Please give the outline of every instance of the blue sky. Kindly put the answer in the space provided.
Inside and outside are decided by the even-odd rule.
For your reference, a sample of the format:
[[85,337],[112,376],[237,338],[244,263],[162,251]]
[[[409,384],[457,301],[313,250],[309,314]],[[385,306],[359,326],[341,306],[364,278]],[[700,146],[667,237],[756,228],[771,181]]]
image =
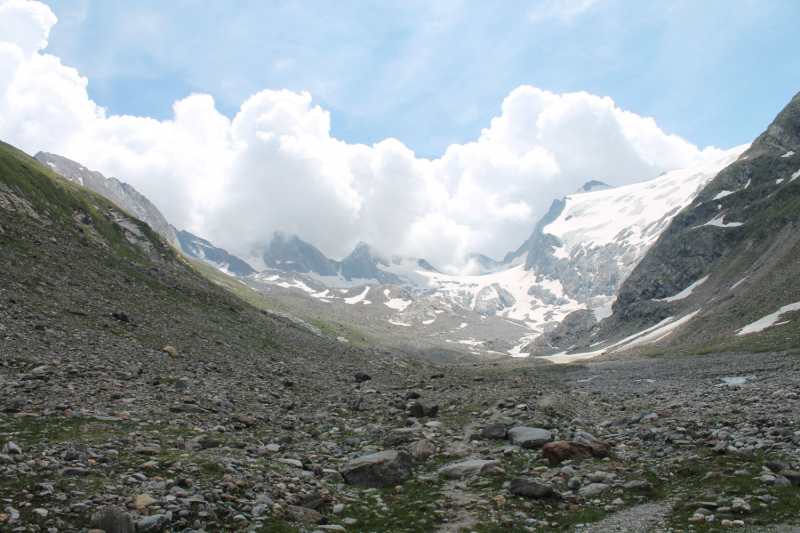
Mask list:
[[516,87],[527,84],[557,93],[583,91],[613,98],[619,107],[654,119],[666,133],[675,133],[701,147],[711,145],[724,148],[750,142],[800,88],[800,61],[797,56],[800,3],[790,0],[666,1],[578,0],[559,2],[475,2],[443,0],[434,2],[318,1],[290,2],[248,1],[99,1],[51,0],[46,2],[58,17],[46,50],[89,78],[88,95],[111,113],[171,119],[173,102],[194,92],[212,94],[220,111],[231,118],[249,96],[265,88],[310,92],[314,103],[331,112],[331,135],[346,142],[371,144],[394,136],[421,157],[438,158],[450,144],[474,141],[492,117],[499,116],[501,102]]

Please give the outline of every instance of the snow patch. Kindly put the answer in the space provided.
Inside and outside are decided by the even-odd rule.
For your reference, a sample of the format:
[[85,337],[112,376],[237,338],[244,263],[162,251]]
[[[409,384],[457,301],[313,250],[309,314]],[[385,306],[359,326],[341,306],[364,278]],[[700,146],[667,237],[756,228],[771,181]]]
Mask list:
[[731,191],[723,190],[715,196],[712,200],[718,200],[730,195],[737,191]]
[[767,328],[774,326],[778,321],[781,315],[791,312],[800,310],[800,302],[796,302],[782,307],[777,311],[743,327],[737,334],[737,336],[741,336],[762,331]]
[[782,155],[781,157],[783,158],[787,158],[792,156],[796,153],[793,151],[788,151],[788,152]]
[[743,223],[739,222],[724,223],[724,214],[720,214],[716,216],[716,217],[702,225],[692,228],[695,229],[706,226],[711,226],[723,228],[727,228],[738,227],[743,225]]
[[613,304],[616,300],[616,298],[601,306],[592,310],[596,319],[598,322],[606,318],[612,316],[613,312],[612,308]]
[[745,277],[738,281],[733,285],[729,288],[728,292],[732,291],[747,279],[747,276],[745,276]]
[[790,182],[799,177],[800,177],[800,170],[797,171],[791,175],[791,177]]
[[682,291],[677,294],[673,296],[661,299],[657,299],[653,301],[660,301],[671,302],[684,299],[690,296],[693,292],[693,291],[707,280],[709,276],[704,276],[706,277],[700,279],[693,283]]
[[344,298],[344,302],[351,305],[354,305],[364,300],[370,289],[370,287],[365,287],[364,292],[359,295],[349,298]]
[[[391,298],[386,302],[383,303],[388,307],[397,310],[401,312],[405,310],[405,309],[414,302],[411,300],[404,300],[400,298]],[[389,298],[390,289],[384,289],[384,295]]]

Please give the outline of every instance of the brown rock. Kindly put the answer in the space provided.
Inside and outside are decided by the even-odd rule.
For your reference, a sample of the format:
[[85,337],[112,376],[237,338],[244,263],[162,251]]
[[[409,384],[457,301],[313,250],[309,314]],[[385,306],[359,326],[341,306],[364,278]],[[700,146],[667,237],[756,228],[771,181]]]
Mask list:
[[173,347],[168,345],[163,348],[162,351],[175,358],[179,357],[179,354],[177,350]]
[[601,458],[607,457],[611,452],[611,445],[609,442],[601,441],[596,441],[591,444],[591,450],[592,456],[596,457]]
[[234,423],[243,425],[247,427],[251,427],[256,424],[256,420],[248,416],[240,414],[235,414],[232,418]]
[[579,460],[588,458],[593,456],[593,452],[592,447],[576,442],[558,441],[545,444],[542,449],[542,458],[548,459],[552,463],[560,463],[566,460]]
[[289,505],[284,512],[284,518],[291,521],[318,524],[327,524],[327,518],[315,510],[297,506]]

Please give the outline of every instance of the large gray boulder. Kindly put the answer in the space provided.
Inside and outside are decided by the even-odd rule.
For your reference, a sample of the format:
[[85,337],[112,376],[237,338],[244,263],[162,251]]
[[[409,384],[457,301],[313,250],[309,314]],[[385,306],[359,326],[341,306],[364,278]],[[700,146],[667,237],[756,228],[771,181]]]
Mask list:
[[553,489],[553,487],[539,483],[539,482],[531,479],[521,478],[512,478],[509,489],[512,494],[528,498],[541,499],[555,497],[560,497],[560,494]]
[[101,509],[96,513],[92,515],[92,522],[95,528],[99,529],[107,533],[136,533],[136,528],[133,519],[131,515],[122,511],[115,506],[110,505]]
[[456,479],[467,476],[486,474],[494,475],[503,473],[500,462],[496,460],[470,460],[445,466],[439,472],[446,477]]
[[482,429],[481,436],[483,439],[498,440],[503,440],[507,438],[508,431],[505,425],[501,423],[491,423],[493,424],[488,424]]
[[157,514],[148,516],[140,520],[137,524],[137,533],[160,533],[171,521],[172,516],[170,512],[166,514]]
[[338,470],[347,484],[372,487],[384,487],[401,483],[413,476],[413,464],[411,456],[404,451],[389,450],[367,455],[352,460]]
[[519,446],[524,449],[538,449],[542,447],[546,444],[554,440],[553,436],[548,430],[521,426],[513,428],[508,431],[508,440],[513,444]]

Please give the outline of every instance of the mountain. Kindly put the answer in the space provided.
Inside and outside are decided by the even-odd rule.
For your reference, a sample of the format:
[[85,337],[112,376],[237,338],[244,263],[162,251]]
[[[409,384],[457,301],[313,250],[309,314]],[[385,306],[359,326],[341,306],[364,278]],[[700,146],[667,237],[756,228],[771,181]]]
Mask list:
[[[658,341],[667,346],[719,351],[744,346],[751,349],[800,346],[800,268],[800,148],[800,92],[740,157],[708,183],[692,204],[678,214],[621,285],[610,317],[602,322],[594,335],[595,339],[612,339],[595,349],[617,349],[645,345]],[[605,348],[626,335],[630,340],[612,348]],[[583,337],[582,346],[590,342]]]
[[110,200],[123,209],[146,223],[173,245],[178,246],[178,241],[175,231],[155,205],[132,186],[126,183],[121,182],[115,178],[107,178],[98,172],[89,170],[76,162],[58,155],[40,151],[34,156],[36,160],[50,168],[55,172],[71,181],[76,182]]
[[591,180],[582,186],[576,193],[577,194],[585,192],[589,192],[596,191],[605,190],[609,189],[613,187],[603,182],[595,180]]
[[330,287],[351,287],[371,283],[413,287],[417,286],[415,271],[419,269],[424,271],[437,272],[425,259],[414,259],[397,257],[387,258],[366,243],[360,241],[351,253],[339,262],[328,258],[312,245],[293,235],[288,237],[281,233],[275,233],[269,245],[262,256],[264,263],[268,269],[305,274],[324,283]]
[[208,241],[192,234],[184,230],[178,231],[176,228],[172,227],[179,245],[179,249],[191,257],[201,260],[230,275],[240,277],[246,276],[257,273],[249,264],[239,258],[228,253],[226,250],[216,247]]
[[577,329],[592,328],[592,323],[608,315],[620,285],[630,274],[675,215],[690,203],[717,172],[736,160],[747,147],[741,146],[686,169],[671,171],[651,180],[627,186],[577,193],[554,201],[549,211],[536,226],[530,238],[515,252],[506,256],[506,267],[482,276],[454,276],[426,273],[434,293],[482,315],[498,315],[524,321],[531,330],[519,340],[519,348],[557,326],[568,314],[581,310],[591,310],[581,314],[591,322]]

